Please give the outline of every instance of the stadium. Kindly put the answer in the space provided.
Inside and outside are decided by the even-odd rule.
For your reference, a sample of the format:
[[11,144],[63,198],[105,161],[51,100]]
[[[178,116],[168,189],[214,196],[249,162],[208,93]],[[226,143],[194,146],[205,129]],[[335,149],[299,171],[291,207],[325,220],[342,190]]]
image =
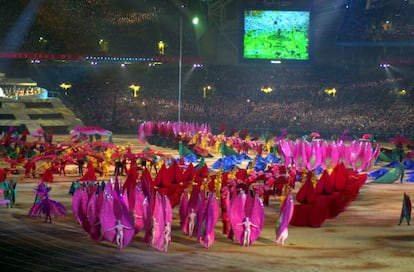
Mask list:
[[[33,271],[181,271],[187,269],[227,271],[350,271],[402,271],[414,264],[409,253],[414,247],[410,226],[411,204],[409,197],[412,184],[414,124],[414,0],[26,0],[0,0],[0,110],[1,154],[0,185],[5,201],[0,207],[0,242],[1,264],[6,270]],[[113,195],[116,208],[102,205],[102,213],[115,214],[90,224],[91,211],[83,211],[74,185]],[[138,210],[128,213],[137,196],[124,198],[132,179],[144,193],[153,216],[138,230]],[[191,207],[198,189],[204,202],[196,205],[194,217],[207,220],[194,229],[198,240],[189,231],[190,210],[183,218],[182,209]],[[224,206],[222,187],[232,188],[234,182],[237,192],[245,191],[245,200],[232,191],[231,206]],[[288,222],[283,221],[284,201],[291,192],[294,198]],[[36,220],[44,215],[51,223],[50,205],[66,216],[53,219],[53,225]],[[275,246],[275,238],[282,223],[286,229],[286,244]],[[165,221],[157,247],[155,220]],[[208,216],[218,216],[219,199],[224,230]],[[254,199],[244,212],[236,209],[250,198]],[[99,190],[99,182],[110,184],[114,191]],[[19,196],[7,199],[6,194],[17,188]],[[258,162],[262,155],[268,159],[275,154],[274,161]],[[226,225],[223,210],[232,212]],[[320,199],[305,190],[319,190]],[[235,232],[233,239],[228,236],[229,228]],[[340,184],[344,178],[353,185]],[[224,159],[237,156],[231,163]],[[198,214],[204,204],[205,214]]]

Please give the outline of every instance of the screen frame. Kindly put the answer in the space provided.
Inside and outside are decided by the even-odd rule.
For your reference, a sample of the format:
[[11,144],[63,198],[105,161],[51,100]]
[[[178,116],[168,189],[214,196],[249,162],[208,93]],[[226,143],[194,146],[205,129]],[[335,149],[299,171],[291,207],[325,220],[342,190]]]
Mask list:
[[[312,8],[308,7],[306,8],[290,7],[270,6],[256,5],[252,6],[246,5],[242,5],[240,12],[240,26],[239,31],[240,35],[239,44],[240,48],[239,53],[239,57],[240,63],[249,64],[247,63],[258,64],[309,64],[313,63],[314,52],[313,51],[313,33],[314,29],[313,24],[314,24]],[[281,59],[273,58],[275,59],[259,58],[244,58],[245,48],[244,44],[245,34],[245,20],[246,22],[245,13],[247,11],[254,11],[252,10],[263,11],[273,11],[308,12],[309,14],[308,44],[308,59]]]

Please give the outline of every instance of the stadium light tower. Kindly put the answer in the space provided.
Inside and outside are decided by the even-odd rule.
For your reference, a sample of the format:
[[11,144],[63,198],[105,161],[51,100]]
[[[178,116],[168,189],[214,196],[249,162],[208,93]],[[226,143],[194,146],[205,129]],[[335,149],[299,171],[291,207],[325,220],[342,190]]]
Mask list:
[[181,105],[182,87],[182,37],[183,33],[182,28],[182,15],[180,15],[180,29],[179,48],[179,66],[178,93],[178,122],[181,122]]
[[[180,35],[179,42],[179,70],[178,89],[178,122],[181,122],[181,108],[182,90],[182,66],[183,52],[182,54],[183,48],[182,49],[183,45],[182,46],[183,40],[183,17],[181,13],[180,18],[180,32],[179,37]],[[199,21],[198,17],[194,17],[192,20],[193,25],[198,25]],[[182,8],[184,7],[183,5]]]

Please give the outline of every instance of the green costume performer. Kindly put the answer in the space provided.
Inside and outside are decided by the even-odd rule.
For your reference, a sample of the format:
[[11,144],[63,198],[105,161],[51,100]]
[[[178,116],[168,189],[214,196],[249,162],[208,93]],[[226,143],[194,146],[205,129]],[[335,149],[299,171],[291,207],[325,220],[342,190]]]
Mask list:
[[405,173],[405,167],[403,162],[400,162],[399,169],[400,167],[400,183],[403,183],[403,181]]
[[406,192],[404,193],[402,209],[400,217],[399,224],[397,225],[401,225],[401,224],[404,220],[405,219],[407,223],[407,225],[410,225],[411,216],[411,212],[412,206],[410,198]]

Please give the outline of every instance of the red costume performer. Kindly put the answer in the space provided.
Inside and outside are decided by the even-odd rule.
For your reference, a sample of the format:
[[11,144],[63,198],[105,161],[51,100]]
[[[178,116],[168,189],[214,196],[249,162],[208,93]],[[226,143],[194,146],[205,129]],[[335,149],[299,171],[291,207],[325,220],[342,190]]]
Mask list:
[[47,182],[52,183],[53,181],[53,167],[51,166],[47,168],[46,168],[44,172],[40,175],[41,177],[42,182]]
[[26,162],[24,166],[25,170],[25,177],[30,178],[28,177],[32,177],[34,178],[35,176],[36,164],[33,160],[29,158]]
[[58,167],[59,167],[58,169],[60,177],[63,173],[63,176],[66,176],[65,168],[66,166],[66,159],[65,161],[62,157],[60,160],[59,158],[59,163]]
[[97,179],[95,172],[95,167],[94,167],[92,162],[88,160],[87,167],[85,174],[78,180],[83,181],[96,181]]
[[5,181],[7,178],[7,168],[2,168],[4,169],[0,169],[0,182]]

